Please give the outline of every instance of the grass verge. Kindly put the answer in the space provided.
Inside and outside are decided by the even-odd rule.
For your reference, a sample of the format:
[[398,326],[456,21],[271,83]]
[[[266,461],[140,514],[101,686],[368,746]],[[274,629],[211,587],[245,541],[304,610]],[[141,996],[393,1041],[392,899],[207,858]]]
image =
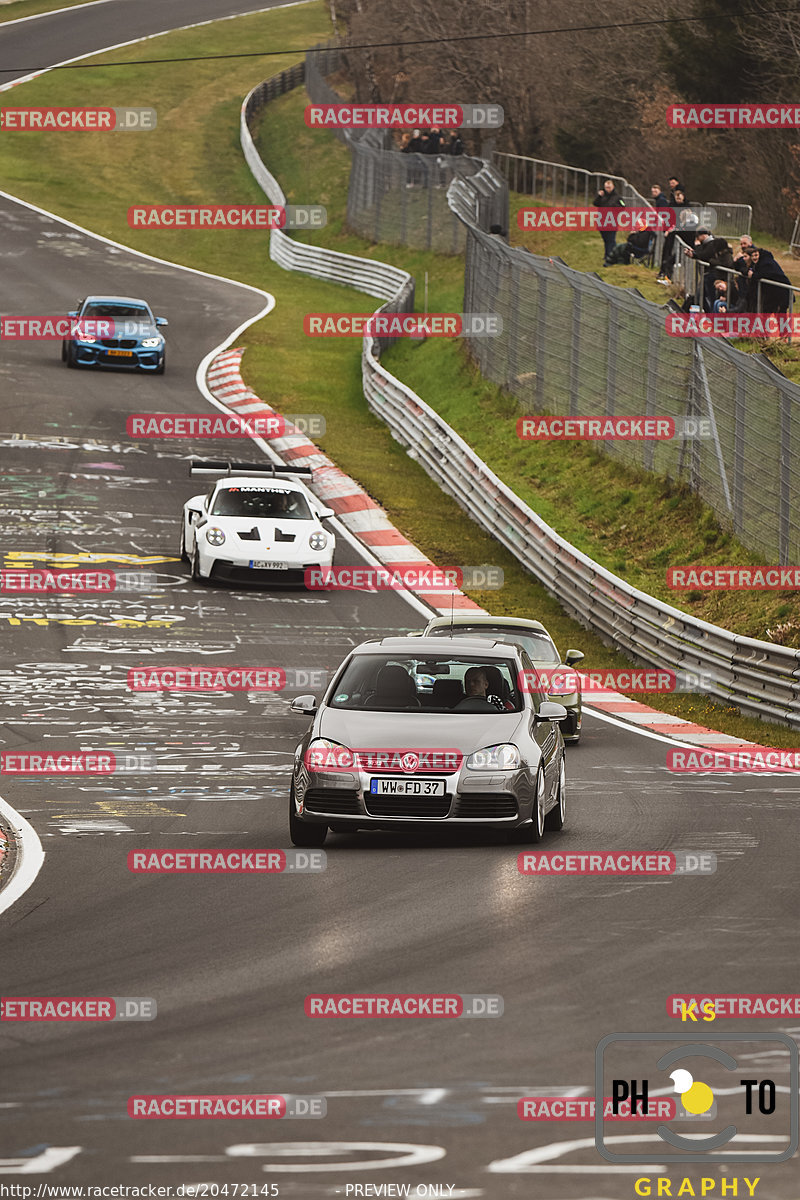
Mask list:
[[[367,411],[360,384],[360,341],[353,339],[308,340],[302,332],[302,315],[309,311],[371,311],[375,302],[350,290],[281,271],[267,257],[266,237],[259,233],[130,230],[125,219],[131,203],[259,202],[264,200],[241,157],[237,132],[241,98],[260,80],[290,66],[296,55],[233,61],[226,65],[196,63],[103,68],[103,56],[77,80],[44,76],[25,85],[19,99],[27,105],[67,104],[136,104],[144,94],[159,113],[158,129],[141,135],[29,133],[0,142],[0,167],[7,190],[134,248],[272,290],[279,301],[274,313],[247,333],[246,375],[257,392],[284,411],[317,411],[325,414],[329,430],[322,447],[384,506],[400,529],[440,565],[492,562],[504,569],[506,583],[501,593],[474,594],[477,600],[496,612],[534,615],[545,621],[562,649],[575,645],[587,651],[587,667],[622,667],[627,661],[568,618],[553,599],[497,543],[468,520],[393,440],[387,428]],[[370,246],[341,227],[350,161],[346,150],[326,132],[308,130],[301,119],[305,96],[298,92],[268,106],[264,119],[265,159],[281,180],[289,201],[327,204],[331,225],[307,238],[339,249],[394,261],[421,278],[430,272],[430,310],[460,310],[463,284],[462,260]],[[639,488],[664,489],[663,483],[624,472],[597,454],[582,460],[570,451],[559,468],[524,460],[522,473],[533,504],[566,535],[615,569],[621,552],[609,536],[603,546],[602,521],[618,512],[640,514]],[[479,440],[486,431],[487,414],[515,403],[478,379],[455,344],[426,343],[416,350],[400,345],[392,354],[390,365],[442,411],[516,488],[518,444],[509,444],[497,462]],[[310,44],[328,35],[328,18],[323,6],[316,5],[249,16],[152,40],[152,51],[170,57],[208,52],[227,53]],[[764,739],[764,725],[695,696],[646,698],[653,705],[739,736]],[[700,510],[693,498],[665,494],[661,517],[675,518],[687,541]],[[580,494],[584,511],[561,510],[558,487],[573,493],[590,468],[595,475]],[[798,735],[771,726],[768,739],[776,745],[793,745]],[[665,528],[659,517],[635,540],[643,543]],[[113,53],[114,60],[138,54],[134,47]],[[103,138],[120,137],[112,157]],[[591,516],[601,532],[590,537]]]

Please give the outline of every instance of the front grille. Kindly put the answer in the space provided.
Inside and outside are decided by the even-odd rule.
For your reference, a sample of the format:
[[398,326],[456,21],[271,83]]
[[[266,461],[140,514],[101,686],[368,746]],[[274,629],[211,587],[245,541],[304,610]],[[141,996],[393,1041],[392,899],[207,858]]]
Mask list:
[[136,340],[130,339],[105,338],[100,340],[101,345],[106,348],[113,348],[134,349],[137,344]]
[[517,817],[517,805],[513,795],[505,793],[468,793],[459,797],[454,815],[458,817],[485,820]]
[[438,797],[404,796],[379,796],[364,792],[364,801],[367,812],[371,815],[377,817],[415,817],[431,819],[443,818],[449,814],[451,799],[449,794]]
[[358,792],[354,790],[316,788],[307,790],[304,797],[304,807],[310,811],[320,813],[334,813],[338,815],[359,815],[358,798]]

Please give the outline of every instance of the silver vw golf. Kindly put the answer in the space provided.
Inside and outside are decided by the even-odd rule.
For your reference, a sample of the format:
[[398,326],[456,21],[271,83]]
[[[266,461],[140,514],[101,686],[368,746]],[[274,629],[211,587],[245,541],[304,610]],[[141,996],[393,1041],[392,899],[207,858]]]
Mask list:
[[313,717],[312,724],[296,748],[289,800],[290,837],[296,847],[322,846],[329,830],[348,833],[360,827],[396,828],[405,824],[444,823],[506,827],[514,841],[539,842],[547,829],[561,830],[565,819],[564,744],[559,725],[567,716],[564,707],[549,700],[524,649],[514,644],[463,638],[393,637],[357,646],[340,667],[319,706],[314,696],[300,696],[292,702],[291,711]]

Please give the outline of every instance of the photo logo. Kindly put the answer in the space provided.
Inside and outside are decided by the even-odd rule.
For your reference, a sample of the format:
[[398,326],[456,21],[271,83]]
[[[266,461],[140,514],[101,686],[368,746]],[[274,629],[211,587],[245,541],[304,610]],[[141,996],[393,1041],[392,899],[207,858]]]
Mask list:
[[127,857],[128,870],[135,873],[220,874],[254,873],[258,874],[313,873],[327,869],[327,858],[324,851],[286,850],[275,849],[251,850],[238,849],[197,851],[177,849],[131,850]]
[[311,337],[372,337],[421,339],[431,337],[453,338],[458,337],[499,337],[503,331],[502,317],[495,313],[395,313],[389,312],[367,313],[328,313],[306,313],[303,323],[304,334]]
[[744,313],[688,313],[670,312],[665,319],[665,326],[668,336],[680,337],[773,338],[788,338],[800,334],[800,314]]
[[517,418],[517,436],[523,440],[668,440],[676,437],[676,424],[673,418],[661,418],[641,416],[623,417],[581,417],[538,416]]
[[230,229],[283,229],[286,223],[285,209],[280,206],[258,205],[188,205],[184,206],[168,205],[129,206],[126,223],[132,228],[161,228],[172,229],[179,228]]
[[795,105],[755,104],[713,104],[709,105],[672,105],[666,109],[666,121],[669,128],[691,129],[708,128],[788,129],[800,128],[800,106]]
[[596,876],[638,876],[657,875],[661,876],[711,874],[717,870],[717,855],[711,851],[684,851],[662,852],[633,851],[561,852],[533,851],[519,853],[517,863],[519,873],[525,875]]
[[710,996],[672,995],[667,1000],[667,1015],[674,1018],[680,1017],[681,1021],[710,1021],[719,1018],[764,1018],[780,1016],[800,1017],[800,995],[794,994],[715,994]]
[[340,771],[389,772],[403,774],[450,774],[460,770],[463,759],[461,750],[449,748],[433,748],[415,749],[389,748],[351,749],[331,743],[325,743],[320,739],[308,745],[302,761],[309,771]]
[[0,570],[0,592],[23,594],[70,594],[74,593],[97,594],[152,590],[158,581],[155,572],[143,572],[28,570],[14,568]]
[[327,1109],[326,1098],[319,1096],[239,1095],[143,1095],[130,1097],[127,1106],[128,1116],[135,1119],[248,1119],[321,1118],[326,1116]]
[[503,1015],[504,1005],[502,997],[495,995],[473,994],[399,994],[377,995],[351,994],[316,994],[305,997],[304,1009],[306,1016],[316,1018],[355,1018],[359,1017],[376,1018],[421,1018],[499,1017]]
[[407,590],[418,592],[439,592],[460,589],[463,585],[463,573],[461,568],[446,568],[409,566],[397,568],[349,567],[336,568],[312,567],[305,570],[304,583],[308,590],[362,590],[366,591]]
[[141,997],[0,997],[0,1021],[142,1021],[155,1019],[157,1015],[157,1004],[154,998]]
[[667,587],[676,590],[796,590],[800,587],[800,567],[792,566],[755,567],[745,566],[682,566],[668,568],[666,574]]
[[285,419],[276,413],[268,413],[263,416],[209,416],[201,414],[179,415],[164,413],[130,415],[126,421],[126,433],[133,437],[156,438],[243,438],[250,437],[277,438],[285,435]]
[[676,210],[669,208],[602,208],[592,207],[521,207],[517,215],[517,225],[520,230],[551,231],[580,230],[634,232],[644,229],[655,231],[666,231],[674,228],[677,220]]
[[[684,1112],[676,1117],[677,1121],[710,1114],[721,1128],[707,1135],[685,1134],[668,1124],[658,1124],[654,1141],[659,1142],[658,1157],[668,1162],[718,1163],[783,1162],[794,1156],[800,1142],[798,1122],[798,1086],[800,1082],[800,1058],[797,1045],[787,1034],[715,1033],[714,1040],[727,1048],[708,1043],[705,1034],[681,1032],[681,1037],[656,1033],[613,1033],[602,1039],[596,1050],[595,1075],[595,1144],[602,1157],[612,1163],[651,1163],[655,1150],[619,1153],[604,1140],[603,1100],[609,1074],[611,1078],[612,1113],[624,1102],[630,1102],[631,1110],[649,1116],[651,1091],[664,1089],[668,1078]],[[788,1074],[788,1087],[778,1092],[774,1079],[744,1077],[749,1072],[729,1050],[736,1050],[740,1058],[750,1063],[754,1050],[769,1053],[774,1073],[779,1069]],[[762,1136],[766,1147],[779,1140],[780,1149],[744,1149]],[[770,1118],[768,1135],[753,1118],[757,1114]]]
[[157,122],[156,110],[151,108],[8,108],[0,109],[0,128],[1,132],[16,131],[126,131],[130,130],[143,131],[155,129]]
[[498,104],[369,104],[338,103],[326,105],[307,105],[304,114],[305,123],[310,128],[406,129],[421,128],[499,128],[504,122],[504,109]]

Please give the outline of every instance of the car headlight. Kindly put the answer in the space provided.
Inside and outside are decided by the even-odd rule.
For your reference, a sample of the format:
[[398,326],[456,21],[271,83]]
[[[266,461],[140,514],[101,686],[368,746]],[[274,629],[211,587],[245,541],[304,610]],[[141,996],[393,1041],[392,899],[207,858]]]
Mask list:
[[98,339],[95,335],[82,334],[77,335],[77,340],[83,343],[96,343]]
[[491,746],[472,753],[467,759],[465,764],[467,768],[475,770],[512,770],[521,767],[521,754],[515,745],[506,743]]
[[150,337],[143,339],[141,343],[142,347],[151,348],[160,346],[164,340],[159,336],[155,337]]
[[311,533],[309,540],[309,545],[312,550],[316,551],[320,551],[325,549],[328,543],[328,534],[322,531]]
[[218,527],[211,527],[206,532],[206,538],[209,544],[215,547],[221,547],[225,542],[226,536],[222,529]]
[[307,769],[315,771],[334,770],[357,770],[357,756],[348,748],[340,744],[325,738],[315,738],[309,744],[304,755],[304,763]]

